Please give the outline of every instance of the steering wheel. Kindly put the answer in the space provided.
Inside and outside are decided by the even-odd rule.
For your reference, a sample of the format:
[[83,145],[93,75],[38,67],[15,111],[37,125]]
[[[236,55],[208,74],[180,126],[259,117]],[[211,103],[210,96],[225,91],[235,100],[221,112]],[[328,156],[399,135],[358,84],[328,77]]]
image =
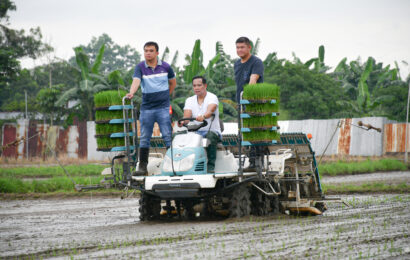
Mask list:
[[[203,127],[207,126],[208,124],[209,123],[205,120],[199,124],[182,124],[189,129],[187,130],[190,131],[196,131]],[[178,124],[178,126],[182,122],[187,120],[191,122],[196,120],[196,118],[184,118],[177,120]]]

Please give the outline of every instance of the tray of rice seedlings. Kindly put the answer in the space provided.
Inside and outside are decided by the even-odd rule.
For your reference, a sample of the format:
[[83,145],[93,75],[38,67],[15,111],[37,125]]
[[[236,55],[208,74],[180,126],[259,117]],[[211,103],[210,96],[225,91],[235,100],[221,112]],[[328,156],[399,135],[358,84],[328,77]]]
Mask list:
[[242,133],[243,137],[243,140],[242,145],[270,145],[276,143],[280,140],[280,136],[279,132],[275,131],[258,130],[254,130],[256,131]]
[[[125,139],[123,138],[112,138],[105,136],[101,137],[99,137],[95,140],[97,140],[97,151],[106,151],[121,150],[125,150]],[[132,144],[132,140],[130,137],[129,142],[131,144]],[[133,145],[129,148],[133,149]]]
[[252,128],[272,128],[273,126],[277,126],[278,123],[277,116],[272,116],[271,112],[262,116],[251,116],[248,118],[243,118],[243,127]]
[[[97,124],[102,123],[108,123],[113,119],[123,119],[123,111],[121,110],[97,110],[95,113],[95,121]],[[126,113],[128,113],[128,117],[130,120],[131,116],[131,112],[130,110],[126,110]]]
[[276,84],[263,83],[255,84],[245,86],[241,102],[243,105],[244,111],[241,115],[243,126],[241,130],[244,142],[242,143],[245,145],[269,145],[276,143],[280,140],[280,135],[277,130],[279,129],[277,120],[279,113],[279,88]]
[[245,111],[249,114],[263,114],[275,112],[278,113],[279,111],[279,102],[275,102],[277,103],[253,103],[245,106]]
[[[109,136],[114,133],[124,133],[124,125],[122,124],[111,124],[105,123],[107,124],[96,124],[95,127],[96,134],[95,137],[108,136]],[[128,129],[131,130],[132,128],[131,124],[129,124]]]
[[257,83],[259,84],[246,85],[244,88],[242,99],[247,101],[240,102],[243,104],[254,103],[258,103],[262,104],[267,103],[274,103],[278,101],[280,93],[279,92],[279,88],[278,86],[274,84],[264,83]]
[[131,115],[132,107],[130,104],[130,100],[125,100],[125,106],[122,105],[122,98],[126,95],[126,91],[122,90],[112,90],[108,91],[105,91],[95,94],[94,99],[96,113],[95,114],[96,131],[97,147],[97,151],[109,151],[121,149],[125,149],[124,117],[123,110],[124,108],[127,114],[128,112],[129,124],[130,145],[132,142],[131,135],[132,137],[132,127],[130,123],[132,122]]
[[[110,108],[111,106],[121,106],[123,97],[127,94],[127,92],[123,90],[109,90],[107,91],[103,91],[95,94],[94,97],[94,101],[95,109],[98,110],[106,110]],[[125,99],[125,105],[129,105],[131,104],[129,99]],[[118,107],[118,110],[122,110],[122,108]]]

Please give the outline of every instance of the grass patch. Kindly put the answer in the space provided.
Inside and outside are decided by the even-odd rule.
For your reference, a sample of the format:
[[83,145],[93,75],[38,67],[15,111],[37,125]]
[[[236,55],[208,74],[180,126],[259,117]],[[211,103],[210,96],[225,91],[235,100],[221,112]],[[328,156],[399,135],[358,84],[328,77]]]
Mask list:
[[[38,193],[61,192],[70,192],[74,191],[74,185],[71,180],[66,177],[54,177],[49,179],[43,180],[38,180],[24,181],[20,179],[10,178],[0,178],[0,193]],[[85,185],[95,184],[99,184],[103,177],[104,176],[90,177],[73,177],[74,181],[78,184]]]
[[359,185],[350,184],[330,185],[322,184],[323,191],[328,194],[343,193],[358,193],[379,192],[387,192],[410,193],[410,185],[405,183],[397,184],[388,184],[377,182],[372,183],[368,183]]
[[354,174],[363,173],[367,173],[379,171],[393,171],[400,170],[402,171],[407,170],[407,166],[402,162],[398,160],[392,159],[382,159],[377,161],[371,160],[364,161],[358,162],[341,162],[341,161],[334,163],[329,163],[323,164],[318,167],[319,173],[323,176],[329,176]]
[[[44,177],[60,177],[65,176],[64,170],[59,166],[49,166],[51,167],[44,166],[39,167],[20,167],[0,168],[0,178],[17,178]],[[107,165],[99,165],[89,164],[87,165],[69,165],[64,167],[71,176],[99,176],[104,168],[110,167]]]

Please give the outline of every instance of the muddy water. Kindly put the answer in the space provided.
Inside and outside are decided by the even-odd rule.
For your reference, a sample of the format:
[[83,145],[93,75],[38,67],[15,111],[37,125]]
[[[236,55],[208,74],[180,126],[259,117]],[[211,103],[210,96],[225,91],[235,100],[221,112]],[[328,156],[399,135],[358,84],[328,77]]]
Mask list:
[[224,258],[231,259],[247,257],[256,258],[295,258],[308,257],[329,259],[370,257],[375,260],[389,257],[410,258],[410,195],[379,195],[371,196],[341,196],[350,206],[329,203],[329,209],[323,216],[309,217],[294,217],[283,215],[264,217],[255,217],[236,220],[231,219],[184,221],[175,220],[143,223],[138,221],[137,198],[122,199],[112,198],[88,198],[56,200],[42,200],[2,201],[0,209],[0,258],[7,258],[31,256],[38,258],[66,258],[71,256],[75,259],[99,258],[124,259],[132,258],[155,259],[160,258],[179,259],[217,259]]

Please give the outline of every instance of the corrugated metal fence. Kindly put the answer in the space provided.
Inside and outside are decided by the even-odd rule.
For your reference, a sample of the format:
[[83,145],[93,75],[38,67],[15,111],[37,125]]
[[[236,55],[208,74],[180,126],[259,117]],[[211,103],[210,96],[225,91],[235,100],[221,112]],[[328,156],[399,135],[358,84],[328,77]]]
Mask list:
[[[301,120],[279,121],[280,132],[300,132],[312,134],[311,144],[317,155],[323,154],[328,155],[379,156],[390,153],[404,153],[405,124],[395,123],[383,117],[367,117],[363,118],[331,119],[327,120]],[[76,122],[76,124],[65,129],[59,126],[51,126],[23,120],[18,120],[16,124],[4,124],[2,130],[2,146],[6,148],[2,152],[2,156],[17,158],[22,158],[26,156],[27,147],[24,139],[28,126],[28,156],[33,157],[41,157],[49,155],[49,146],[60,155],[64,155],[71,158],[80,158],[92,160],[99,160],[112,158],[114,154],[96,151],[95,126],[94,122]],[[237,123],[225,123],[225,130],[223,134],[237,134]],[[359,127],[359,121],[383,129],[381,133],[374,130],[367,131]],[[159,128],[155,126],[153,136],[160,136]],[[408,150],[410,150],[410,140],[408,140]],[[6,145],[14,142],[18,145]],[[410,137],[410,123],[408,129]]]

